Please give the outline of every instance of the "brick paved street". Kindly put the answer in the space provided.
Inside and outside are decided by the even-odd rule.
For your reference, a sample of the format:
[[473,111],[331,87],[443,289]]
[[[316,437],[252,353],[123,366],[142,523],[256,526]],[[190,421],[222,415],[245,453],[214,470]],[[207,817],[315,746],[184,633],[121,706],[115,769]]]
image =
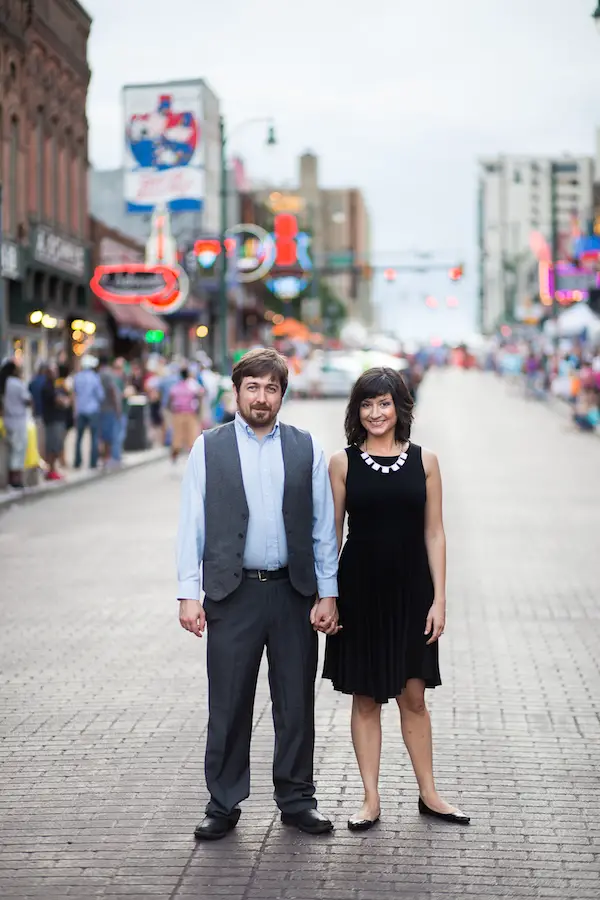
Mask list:
[[[173,542],[180,477],[163,462],[9,511],[0,518],[0,898],[226,898],[234,900],[343,900],[527,897],[578,900],[600,897],[600,614],[598,544],[600,509],[600,445],[591,437],[566,432],[563,419],[542,406],[511,395],[493,376],[454,371],[430,376],[422,392],[415,438],[439,452],[445,481],[446,524],[449,541],[449,624],[441,649],[443,687],[429,694],[434,726],[438,782],[445,795],[474,817],[469,830],[423,821],[416,811],[417,792],[392,705],[384,712],[383,816],[379,828],[362,836],[348,833],[344,822],[360,801],[360,784],[349,736],[349,700],[319,681],[317,705],[317,777],[321,809],[332,814],[338,828],[333,836],[312,838],[282,829],[272,799],[270,774],[273,737],[266,681],[261,675],[253,748],[253,792],[236,831],[222,843],[195,846],[192,833],[204,807],[203,766],[206,702],[203,644],[179,629],[174,591]],[[342,403],[289,405],[284,416],[300,425],[311,425],[330,453],[341,445]]]

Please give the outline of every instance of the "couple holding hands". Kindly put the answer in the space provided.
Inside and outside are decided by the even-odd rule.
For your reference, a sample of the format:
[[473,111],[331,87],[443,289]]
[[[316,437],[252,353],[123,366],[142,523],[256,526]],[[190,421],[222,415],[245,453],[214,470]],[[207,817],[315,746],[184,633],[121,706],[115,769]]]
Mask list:
[[[413,401],[400,375],[390,368],[368,370],[356,381],[347,407],[345,425],[348,447],[332,457],[328,470],[323,452],[311,435],[277,419],[289,380],[286,360],[274,350],[262,349],[249,352],[234,366],[233,381],[238,410],[234,421],[204,433],[194,444],[183,479],[177,547],[179,616],[182,627],[201,638],[206,630],[209,709],[205,772],[210,799],[195,835],[200,841],[224,838],[238,823],[241,802],[250,795],[249,761],[254,701],[260,663],[266,646],[275,733],[273,773],[275,799],[284,824],[314,835],[333,831],[333,823],[318,810],[313,775],[314,735],[314,699],[319,631],[328,635],[323,673],[337,691],[352,695],[351,734],[364,787],[363,805],[348,821],[349,829],[363,832],[378,823],[381,811],[378,786],[381,750],[381,705],[394,698],[399,708],[402,732],[419,787],[419,813],[466,825],[470,819],[439,796],[433,778],[431,723],[424,699],[425,689],[440,685],[437,642],[445,628],[445,538],[442,520],[442,489],[437,457],[410,441]],[[340,556],[346,513],[350,530]]]

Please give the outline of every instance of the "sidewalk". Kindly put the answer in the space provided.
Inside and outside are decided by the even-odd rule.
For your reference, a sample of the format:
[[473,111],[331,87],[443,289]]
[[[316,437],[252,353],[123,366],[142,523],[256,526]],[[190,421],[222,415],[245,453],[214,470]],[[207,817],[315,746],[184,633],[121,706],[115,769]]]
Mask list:
[[[63,480],[48,482],[44,480],[43,473],[39,473],[39,484],[20,491],[8,488],[0,491],[0,512],[18,504],[26,503],[48,495],[57,493],[95,481],[102,478],[106,478],[164,458],[168,455],[168,449],[160,447],[154,447],[147,450],[123,454],[123,461],[121,465],[113,468],[99,468],[93,471],[86,467],[89,462],[89,435],[86,435],[83,442],[83,454],[84,466],[77,471],[71,467],[61,471],[64,476]],[[72,430],[67,437],[65,448],[66,461],[70,462],[74,459],[75,445],[75,435]]]

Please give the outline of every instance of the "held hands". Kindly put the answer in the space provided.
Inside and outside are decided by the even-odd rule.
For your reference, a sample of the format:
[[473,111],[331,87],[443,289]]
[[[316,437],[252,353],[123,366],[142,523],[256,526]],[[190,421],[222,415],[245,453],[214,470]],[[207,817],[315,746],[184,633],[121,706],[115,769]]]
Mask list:
[[185,599],[180,600],[179,620],[182,627],[192,633],[201,638],[205,629],[206,621],[205,611],[201,603],[197,600]]
[[437,641],[444,632],[446,620],[446,606],[445,601],[438,601],[434,600],[427,617],[424,635],[431,635],[426,644],[429,645]]
[[310,621],[315,631],[319,631],[327,635],[336,635],[342,627],[338,624],[339,620],[336,598],[332,597],[325,597],[316,601],[311,610],[310,617]]

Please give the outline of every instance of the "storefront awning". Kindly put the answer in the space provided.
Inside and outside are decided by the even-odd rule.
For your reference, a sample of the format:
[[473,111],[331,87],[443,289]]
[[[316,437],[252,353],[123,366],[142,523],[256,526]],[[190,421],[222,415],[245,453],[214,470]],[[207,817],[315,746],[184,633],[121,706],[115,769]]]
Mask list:
[[108,301],[102,301],[104,306],[115,321],[120,326],[142,332],[153,330],[159,330],[165,333],[169,333],[169,328],[166,322],[139,305],[117,303]]

